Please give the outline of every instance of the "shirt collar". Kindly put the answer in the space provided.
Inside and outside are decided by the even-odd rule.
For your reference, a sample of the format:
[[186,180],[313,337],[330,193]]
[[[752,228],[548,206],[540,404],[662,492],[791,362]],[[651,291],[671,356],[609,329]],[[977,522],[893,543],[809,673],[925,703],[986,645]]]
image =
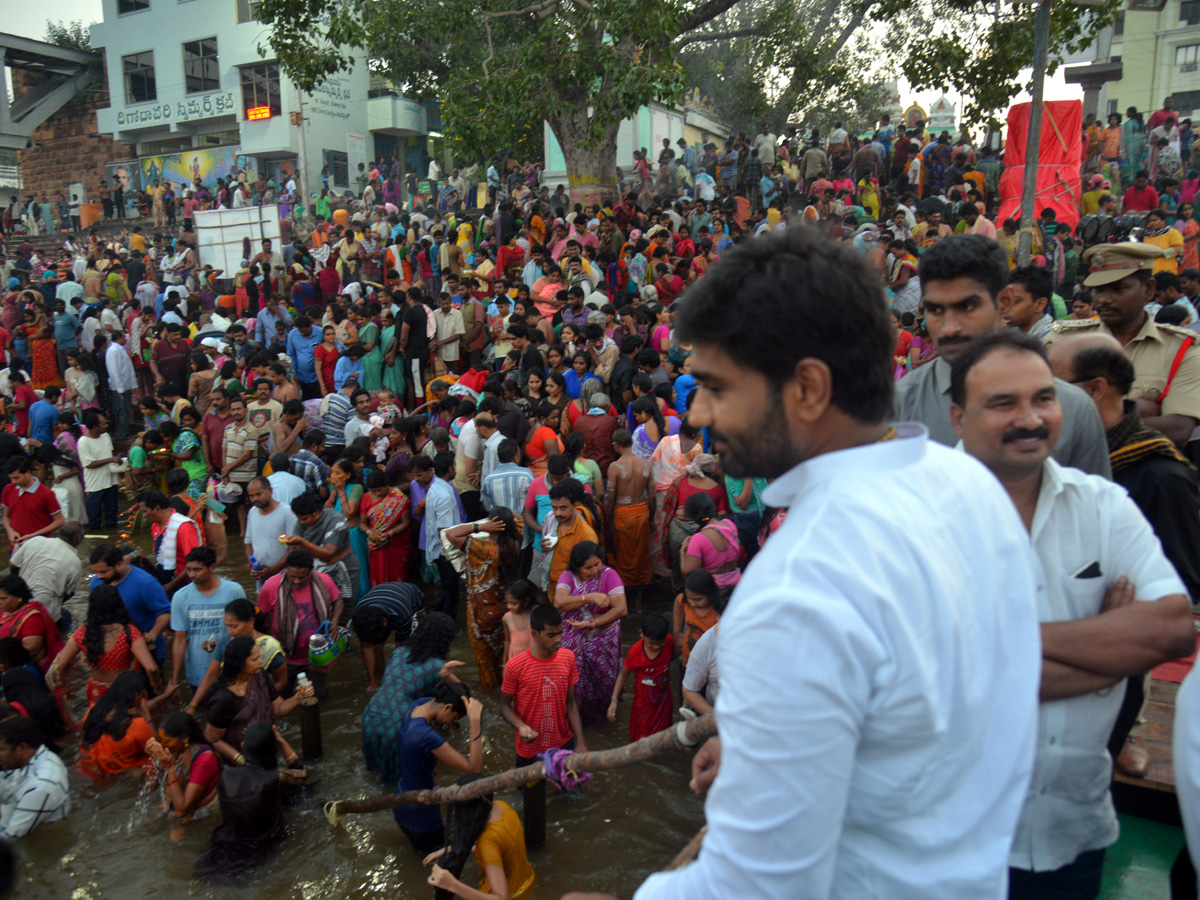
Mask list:
[[40,480],[35,477],[29,487],[24,488],[17,486],[19,496],[27,493],[32,493],[38,490],[41,485]]
[[935,388],[939,394],[946,394],[949,392],[951,383],[951,365],[944,358],[940,357],[935,358],[932,364],[933,372],[933,379]]
[[1043,464],[1043,476],[1032,523],[1030,531],[1031,539],[1035,545],[1041,530],[1045,525],[1051,514],[1056,498],[1063,493],[1067,481],[1064,470],[1052,457],[1048,457]]
[[921,423],[897,423],[897,436],[894,440],[864,445],[820,455],[799,464],[772,483],[762,494],[763,501],[770,506],[786,508],[794,505],[811,485],[819,485],[840,474],[852,472],[858,476],[872,472],[894,473],[898,468],[916,463],[924,457],[928,440],[928,431]]

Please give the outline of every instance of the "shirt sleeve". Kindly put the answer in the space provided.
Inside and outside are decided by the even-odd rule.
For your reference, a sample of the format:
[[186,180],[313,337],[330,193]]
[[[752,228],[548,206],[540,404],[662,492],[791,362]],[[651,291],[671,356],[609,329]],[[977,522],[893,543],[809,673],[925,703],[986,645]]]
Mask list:
[[188,627],[187,616],[187,595],[181,592],[172,597],[170,609],[171,613],[170,626],[173,631],[186,632]]
[[1111,581],[1125,575],[1135,587],[1138,600],[1152,601],[1173,594],[1188,594],[1175,569],[1163,553],[1162,547],[1146,518],[1122,488],[1112,484],[1109,489],[1112,519],[1108,548],[1113,558],[1106,576]]
[[197,524],[193,521],[189,520],[188,525],[181,525],[177,532],[177,554],[185,558],[191,550],[201,546]]
[[517,693],[519,686],[519,677],[521,666],[519,661],[522,657],[516,656],[506,664],[503,671],[502,686],[502,692],[506,694],[513,695]]
[[[685,897],[704,900],[741,896],[770,900],[829,897],[856,753],[871,696],[874,668],[887,660],[883,649],[850,606],[829,599],[834,590],[804,589],[781,584],[750,598],[722,628],[718,651],[725,674],[717,706],[722,725],[722,763],[706,804],[708,831],[702,857],[681,871],[652,875],[635,894],[635,900]],[[789,714],[783,718],[761,716],[761,698],[778,693],[779,685],[787,685]],[[762,665],[764,649],[787,647],[789,652],[772,657],[771,667]]]
[[1200,420],[1200,349],[1194,345],[1185,355],[1171,383],[1166,397],[1162,402],[1161,415],[1184,415]]

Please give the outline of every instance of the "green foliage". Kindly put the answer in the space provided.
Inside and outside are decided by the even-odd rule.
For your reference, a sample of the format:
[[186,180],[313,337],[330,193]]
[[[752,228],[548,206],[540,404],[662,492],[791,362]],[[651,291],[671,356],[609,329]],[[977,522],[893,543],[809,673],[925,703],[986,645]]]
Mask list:
[[[1003,114],[1014,96],[1029,85],[1020,80],[1021,70],[1032,66],[1036,3],[1006,4],[999,17],[994,16],[992,4],[962,0],[950,0],[965,16],[958,28],[943,28],[936,33],[911,36],[904,49],[902,69],[914,90],[954,88],[964,95],[963,124],[998,124],[998,114]],[[1105,0],[1101,5],[1085,6],[1061,0],[1052,6],[1047,76],[1054,73],[1064,55],[1088,48],[1103,27],[1112,24],[1123,0]],[[906,0],[888,0],[895,6],[903,6]]]
[[621,0],[550,0],[523,8],[520,0],[435,0],[421,4],[396,0],[264,0],[258,18],[272,27],[263,52],[276,57],[284,71],[305,90],[353,63],[352,47],[368,52],[374,68],[415,98],[436,97],[441,103],[447,133],[452,134],[465,157],[490,157],[500,148],[526,142],[544,118],[570,128],[571,134],[558,134],[560,142],[593,146],[607,141],[622,120],[650,101],[676,102],[685,88],[685,71],[675,62],[671,45],[688,10],[675,0],[639,7]]
[[[46,24],[45,41],[60,47],[93,53],[90,43],[90,30],[91,24],[85,24],[80,19],[68,22],[47,20]],[[73,102],[83,100],[87,95],[105,91],[107,87],[103,74],[103,67],[100,53],[95,53],[95,62],[91,65],[92,77],[86,85],[72,98]]]
[[86,25],[80,20],[75,20],[68,22],[47,20],[46,24],[45,41],[60,47],[91,52],[90,37],[90,25]]

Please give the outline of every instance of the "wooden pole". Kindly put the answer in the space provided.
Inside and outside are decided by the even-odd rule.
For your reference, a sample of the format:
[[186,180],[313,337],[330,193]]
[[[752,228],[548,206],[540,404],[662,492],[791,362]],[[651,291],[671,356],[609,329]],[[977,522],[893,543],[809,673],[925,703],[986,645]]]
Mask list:
[[[332,801],[325,806],[326,817],[333,825],[342,814],[356,814],[388,810],[407,805],[420,804],[430,805],[476,798],[499,791],[515,789],[533,781],[542,781],[545,777],[544,765],[540,760],[529,766],[509,770],[462,785],[389,794],[360,800]],[[649,759],[666,751],[694,747],[717,734],[716,716],[711,713],[686,722],[680,722],[665,730],[625,746],[609,750],[574,754],[567,760],[566,768],[580,773],[606,770]]]
[[1035,18],[1032,83],[1031,88],[1032,98],[1022,187],[1020,231],[1018,245],[1018,265],[1023,266],[1028,263],[1032,254],[1032,230],[1035,225],[1035,205],[1040,157],[1040,142],[1044,104],[1044,88],[1050,27],[1051,0],[1041,0]]
[[323,747],[319,708],[319,704],[314,698],[310,706],[302,703],[299,707],[299,715],[301,731],[302,756],[307,761],[320,759],[323,755]]
[[540,779],[534,782],[525,784],[522,789],[523,797],[523,830],[527,846],[536,847],[543,846],[546,842],[546,783],[544,779]]

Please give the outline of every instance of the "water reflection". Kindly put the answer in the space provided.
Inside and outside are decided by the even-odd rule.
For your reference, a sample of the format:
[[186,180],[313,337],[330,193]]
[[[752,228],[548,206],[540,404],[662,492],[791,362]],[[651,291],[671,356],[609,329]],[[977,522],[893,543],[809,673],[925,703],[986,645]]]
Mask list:
[[[140,772],[98,785],[72,770],[72,812],[65,821],[42,827],[17,843],[22,864],[15,897],[108,900],[112,898],[220,898],[224,900],[406,900],[433,896],[419,859],[393,821],[390,811],[348,817],[344,828],[330,830],[320,808],[325,800],[372,796],[386,791],[376,775],[365,770],[360,750],[359,720],[366,701],[365,677],[356,646],[329,674],[329,695],[321,706],[325,758],[310,766],[311,795],[302,805],[284,810],[289,836],[277,853],[241,885],[217,886],[193,881],[193,866],[218,820],[214,815],[180,828],[161,810],[161,790],[147,791]],[[528,851],[538,879],[531,897],[550,900],[571,889],[603,890],[628,898],[648,873],[664,867],[694,835],[704,820],[701,801],[686,790],[691,754],[682,753],[595,775],[580,801],[568,801],[549,792],[546,846]],[[498,715],[498,692],[484,696],[484,773],[490,774],[510,767],[514,743],[512,731]],[[597,750],[620,746],[628,740],[626,719],[588,728],[588,747]],[[253,596],[240,540],[234,538],[220,576],[240,581]],[[456,673],[476,691],[478,675],[465,632],[459,632],[452,654],[467,663]],[[301,746],[296,714],[277,722],[292,746]],[[67,604],[78,622],[85,621],[86,603],[82,590]],[[637,638],[637,616],[629,616],[622,627],[625,649]],[[72,685],[80,716],[85,711],[78,673]],[[670,614],[668,598],[648,603],[648,610]],[[466,729],[450,737],[453,744],[466,751]],[[521,812],[520,792],[501,797]],[[477,885],[474,864],[469,862],[463,880]],[[77,743],[65,750],[66,762],[74,764]],[[93,544],[85,542],[79,553],[86,560]]]

